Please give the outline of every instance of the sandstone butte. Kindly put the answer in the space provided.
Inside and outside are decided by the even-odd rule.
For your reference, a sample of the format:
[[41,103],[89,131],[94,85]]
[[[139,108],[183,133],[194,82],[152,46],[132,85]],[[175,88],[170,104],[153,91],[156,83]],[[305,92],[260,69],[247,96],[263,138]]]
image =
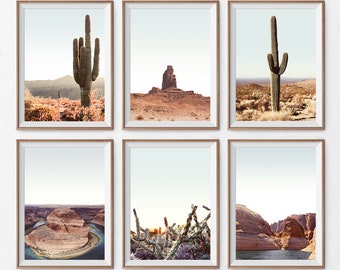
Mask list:
[[82,249],[88,244],[92,237],[88,226],[85,222],[75,211],[68,208],[59,208],[52,211],[46,218],[46,224],[35,229],[32,232],[25,236],[25,243],[36,251],[40,255],[52,258],[62,258],[63,256],[72,254],[72,251],[77,252],[77,250]]
[[[241,251],[264,250],[277,250],[282,249],[297,250],[301,250],[307,247],[310,243],[308,240],[308,229],[314,224],[314,231],[315,229],[315,214],[314,217],[314,222],[310,216],[306,218],[309,228],[305,230],[298,220],[294,219],[292,216],[287,218],[282,222],[280,231],[271,231],[274,225],[270,226],[259,214],[249,209],[245,205],[236,204],[236,250]],[[311,245],[308,251],[312,251],[313,247]]]
[[192,90],[185,91],[177,87],[177,81],[173,66],[168,65],[166,70],[164,71],[162,81],[162,88],[154,87],[146,94],[140,93],[130,93],[130,120],[157,121],[206,121],[210,120],[210,98],[211,97],[196,93]]

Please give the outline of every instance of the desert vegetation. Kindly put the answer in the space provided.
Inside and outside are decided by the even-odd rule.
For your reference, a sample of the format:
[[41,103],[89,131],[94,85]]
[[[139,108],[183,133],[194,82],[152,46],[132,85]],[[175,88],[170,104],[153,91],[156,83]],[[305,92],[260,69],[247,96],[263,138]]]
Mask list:
[[267,57],[269,68],[271,72],[270,84],[271,94],[271,103],[272,111],[276,112],[280,110],[280,78],[286,69],[288,61],[288,53],[283,53],[281,65],[279,62],[278,51],[277,28],[276,17],[272,15],[271,20],[271,53],[268,54]]
[[271,98],[270,87],[268,83],[262,83],[238,82],[236,86],[236,120],[239,121],[314,121],[316,116],[316,84],[315,80],[304,80],[302,81],[281,83],[279,111],[272,111],[271,106]]
[[199,206],[192,205],[191,210],[184,225],[176,225],[176,223],[170,226],[166,217],[164,219],[165,230],[163,232],[160,226],[158,230],[150,230],[147,228],[142,228],[136,210],[133,208],[136,226],[136,232],[132,231],[130,233],[130,241],[131,259],[138,260],[206,260],[210,259],[210,229],[208,225],[208,221],[210,218],[210,209],[205,206],[202,207],[208,211],[207,216],[202,221],[198,221],[196,211]]
[[83,37],[79,38],[79,41],[76,37],[73,41],[73,70],[74,78],[76,82],[80,87],[81,99],[81,106],[90,107],[91,100],[90,97],[90,93],[92,89],[92,81],[95,81],[97,79],[99,72],[99,62],[100,46],[100,42],[99,38],[95,38],[95,44],[93,62],[93,67],[92,69],[91,57],[92,59],[91,42],[91,25],[90,16],[86,14],[85,19],[85,43]]
[[25,105],[25,121],[104,121],[105,117],[105,101],[104,97],[100,97],[97,90],[91,90],[90,95],[91,105],[88,107],[81,106],[80,100],[73,100],[66,97],[61,97],[56,99],[48,97],[49,98],[38,96],[33,96],[30,91],[26,88],[25,93],[24,101]]

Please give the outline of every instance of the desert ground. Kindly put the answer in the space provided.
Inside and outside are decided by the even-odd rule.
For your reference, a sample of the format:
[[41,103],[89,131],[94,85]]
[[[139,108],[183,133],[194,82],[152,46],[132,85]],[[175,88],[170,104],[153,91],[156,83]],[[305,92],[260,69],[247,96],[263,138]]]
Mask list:
[[315,121],[316,115],[316,80],[301,80],[303,81],[291,82],[281,82],[280,105],[280,111],[275,113],[271,111],[271,101],[269,84],[261,84],[245,82],[239,82],[236,86],[236,120],[239,121]]
[[186,91],[176,88],[169,88],[164,90],[154,87],[147,94],[137,93],[130,93],[130,117],[131,121],[139,120],[142,121],[206,121],[210,120],[210,97],[206,97],[195,93],[192,91]]

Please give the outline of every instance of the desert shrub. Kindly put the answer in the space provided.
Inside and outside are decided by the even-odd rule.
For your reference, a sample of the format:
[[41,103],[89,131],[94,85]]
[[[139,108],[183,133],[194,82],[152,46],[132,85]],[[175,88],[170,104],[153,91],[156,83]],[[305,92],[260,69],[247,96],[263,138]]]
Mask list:
[[105,101],[104,97],[99,98],[98,90],[92,90],[90,95],[91,103],[91,107],[80,107],[80,100],[72,100],[68,98],[62,98],[56,99],[40,97],[33,96],[28,90],[25,90],[25,96],[24,100],[25,106],[25,121],[104,121],[105,117]]
[[52,106],[44,105],[41,106],[37,105],[32,105],[34,106],[30,106],[29,109],[25,109],[25,120],[28,121],[57,121],[59,120],[59,116],[56,112],[54,108]]
[[136,120],[140,120],[138,121],[144,120],[144,116],[140,114],[138,116],[137,114]]
[[193,205],[187,219],[186,224],[179,226],[175,224],[169,226],[166,217],[164,220],[166,229],[163,233],[160,227],[157,231],[157,235],[149,232],[149,229],[141,227],[137,213],[135,209],[133,209],[136,226],[136,232],[131,232],[130,237],[130,258],[140,260],[151,260],[155,259],[160,260],[177,260],[210,259],[210,229],[207,223],[210,218],[210,209],[204,206],[204,207],[209,213],[201,222],[198,221],[196,213],[197,207]]

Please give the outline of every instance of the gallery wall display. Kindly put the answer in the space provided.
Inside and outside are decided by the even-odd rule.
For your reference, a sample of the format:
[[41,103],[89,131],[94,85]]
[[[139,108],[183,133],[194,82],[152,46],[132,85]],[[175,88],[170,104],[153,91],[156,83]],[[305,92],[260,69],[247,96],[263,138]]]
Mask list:
[[[308,269],[325,267],[325,143],[323,133],[325,129],[325,70],[324,66],[325,2],[320,0],[227,0],[220,11],[221,2],[217,0],[121,0],[114,10],[115,0],[16,0],[17,45],[16,140],[17,250],[17,268],[99,269],[104,268],[185,268],[222,269],[220,262],[220,248],[226,268],[291,268]],[[121,254],[121,258],[113,258],[116,231],[121,242],[116,248]],[[114,205],[113,194],[117,194],[116,185],[119,189],[118,205]],[[226,209],[220,212],[221,201]],[[122,227],[114,230],[114,223]]]
[[44,269],[52,267],[67,268],[77,267],[100,268],[111,268],[113,264],[113,202],[112,193],[113,141],[109,140],[17,140],[17,147],[17,247],[17,267],[22,268],[44,267]]
[[308,269],[324,267],[324,140],[229,140],[229,247],[229,267],[281,267],[290,268],[304,267]]
[[324,1],[237,1],[229,0],[229,123],[230,128],[256,129],[260,128],[273,129],[324,129]]
[[124,75],[123,128],[128,129],[162,128],[173,129],[217,129],[219,125],[219,71],[218,56],[219,42],[218,35],[219,1],[123,1],[123,53],[124,63],[123,71]]
[[219,144],[217,140],[124,140],[123,151],[124,189],[123,193],[124,199],[124,223],[123,227],[124,235],[124,267],[200,267],[209,268],[218,266],[218,234],[219,227],[218,210],[218,174]]
[[113,83],[112,61],[113,33],[113,1],[17,1],[17,117],[17,128],[22,129],[33,128],[66,129],[112,129],[113,113],[112,103]]

